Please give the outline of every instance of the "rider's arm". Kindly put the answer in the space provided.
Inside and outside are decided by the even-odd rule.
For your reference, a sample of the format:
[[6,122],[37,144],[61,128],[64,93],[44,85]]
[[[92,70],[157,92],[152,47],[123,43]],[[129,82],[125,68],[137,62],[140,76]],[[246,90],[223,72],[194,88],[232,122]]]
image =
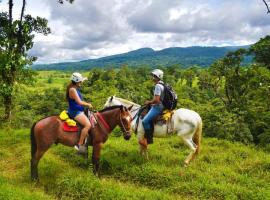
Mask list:
[[146,101],[145,103],[146,105],[151,104],[159,104],[161,101],[160,97],[162,92],[162,86],[160,84],[156,84],[155,86],[154,95],[153,99],[149,101]]
[[148,101],[145,102],[146,105],[151,104],[159,104],[160,102],[160,96],[159,95],[155,95],[152,100]]
[[79,105],[91,107],[93,106],[91,104],[81,100],[75,88],[70,88],[69,92],[69,96],[70,98],[75,100],[77,104],[78,103]]

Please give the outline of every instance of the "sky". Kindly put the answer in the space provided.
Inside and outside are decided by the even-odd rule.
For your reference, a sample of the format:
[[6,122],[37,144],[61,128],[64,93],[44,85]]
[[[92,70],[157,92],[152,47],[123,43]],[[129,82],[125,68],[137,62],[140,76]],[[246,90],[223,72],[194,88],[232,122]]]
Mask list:
[[[48,19],[51,30],[51,34],[47,36],[36,34],[34,41],[34,46],[28,54],[39,57],[37,63],[49,63],[75,61],[97,58],[126,52],[142,48],[149,47],[156,50],[172,47],[203,46],[237,46],[251,44],[270,33],[270,17],[262,0],[152,0],[75,0],[73,4],[66,3],[62,4],[57,3],[57,0],[27,0],[26,10],[26,14],[43,17]],[[14,18],[18,17],[21,6],[21,0],[14,0]],[[8,7],[7,0],[0,0],[0,12],[8,11]],[[266,1],[270,4],[270,0]]]

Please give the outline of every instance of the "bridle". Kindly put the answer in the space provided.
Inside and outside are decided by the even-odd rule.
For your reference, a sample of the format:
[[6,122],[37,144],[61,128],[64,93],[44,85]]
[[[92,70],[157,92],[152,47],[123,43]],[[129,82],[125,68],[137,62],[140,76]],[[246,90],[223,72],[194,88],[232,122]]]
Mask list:
[[[96,111],[97,119],[95,116],[95,114],[93,115],[95,118],[95,119],[99,125],[99,121],[102,121],[101,122],[103,126],[100,127],[104,130],[102,131],[108,132],[106,131],[107,129],[110,133],[111,130],[110,126],[103,117],[101,113],[97,111],[97,113]],[[123,130],[125,135],[126,135],[130,134],[130,130],[126,130],[128,129],[126,128],[123,122],[121,110],[119,110],[120,114],[119,115],[119,119],[122,130],[122,132]],[[131,115],[130,114],[128,110],[129,115],[131,116],[128,116],[132,119]],[[99,120],[97,118],[99,118],[101,120]]]
[[[130,134],[130,130],[127,130],[125,126],[124,125],[122,117],[122,115],[121,110],[119,116],[120,120],[119,118],[121,124],[121,128],[124,130],[125,135]],[[129,115],[130,119],[132,119],[131,115],[130,117]]]

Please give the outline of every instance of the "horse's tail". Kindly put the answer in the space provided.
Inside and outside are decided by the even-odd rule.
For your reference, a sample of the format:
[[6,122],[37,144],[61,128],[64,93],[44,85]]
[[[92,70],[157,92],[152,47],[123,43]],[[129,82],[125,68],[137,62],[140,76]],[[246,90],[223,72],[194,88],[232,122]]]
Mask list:
[[193,137],[193,140],[197,147],[195,153],[195,154],[199,154],[200,152],[201,141],[202,135],[202,120],[200,120],[199,124]]
[[34,131],[34,130],[36,123],[34,123],[31,129],[31,135],[30,133],[31,143],[31,158],[33,158],[34,157],[37,150],[37,145],[35,136]]

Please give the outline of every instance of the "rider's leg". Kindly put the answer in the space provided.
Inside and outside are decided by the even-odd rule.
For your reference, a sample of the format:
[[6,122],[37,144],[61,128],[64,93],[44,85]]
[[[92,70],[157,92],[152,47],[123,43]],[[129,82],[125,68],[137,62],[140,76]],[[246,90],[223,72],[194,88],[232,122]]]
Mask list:
[[80,148],[84,143],[89,131],[91,127],[91,124],[89,120],[86,115],[82,112],[80,114],[75,117],[75,120],[79,122],[83,127],[78,144],[79,146],[79,150]]
[[153,129],[151,124],[153,123],[153,119],[160,114],[161,114],[162,110],[163,109],[159,106],[157,105],[153,105],[155,106],[152,106],[150,110],[144,118],[142,122],[145,132],[145,136],[147,139],[147,143],[149,144],[153,143]]

